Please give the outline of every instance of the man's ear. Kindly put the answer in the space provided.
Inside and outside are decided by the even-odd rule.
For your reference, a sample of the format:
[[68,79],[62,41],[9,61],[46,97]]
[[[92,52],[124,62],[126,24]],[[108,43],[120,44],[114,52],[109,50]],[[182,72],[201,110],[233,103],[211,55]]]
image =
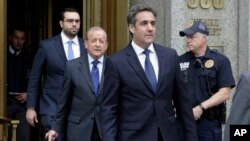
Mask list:
[[59,22],[60,27],[62,28],[63,26],[63,21],[61,19]]
[[129,24],[128,27],[130,32],[133,33],[134,33],[134,25],[133,24]]
[[85,48],[87,49],[88,47],[87,41],[89,40],[85,40],[84,43]]

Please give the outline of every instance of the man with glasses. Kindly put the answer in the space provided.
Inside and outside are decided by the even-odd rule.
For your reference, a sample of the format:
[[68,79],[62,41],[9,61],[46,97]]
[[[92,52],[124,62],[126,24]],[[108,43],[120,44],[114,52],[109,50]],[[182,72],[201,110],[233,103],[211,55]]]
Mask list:
[[[61,93],[64,73],[66,62],[79,57],[86,53],[83,40],[77,36],[80,28],[80,16],[78,11],[74,8],[65,8],[61,13],[61,17],[59,23],[62,30],[60,34],[56,36],[46,40],[40,42],[39,49],[35,57],[28,84],[27,99],[27,109],[26,118],[30,125],[35,126],[38,121],[37,111],[39,111],[43,128],[45,133],[51,129],[51,124],[56,112],[57,108],[57,100]],[[64,135],[59,133],[58,141],[62,141]],[[43,75],[43,81],[42,88],[40,88],[41,84],[41,79]]]

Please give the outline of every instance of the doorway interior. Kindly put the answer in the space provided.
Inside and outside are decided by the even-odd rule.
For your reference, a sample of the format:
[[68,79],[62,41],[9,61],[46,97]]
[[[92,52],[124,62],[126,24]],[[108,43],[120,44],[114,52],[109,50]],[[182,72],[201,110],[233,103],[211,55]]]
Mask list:
[[[7,30],[8,34],[9,32],[12,28],[16,26],[25,28],[26,34],[26,45],[31,49],[34,54],[37,50],[39,45],[39,41],[50,37],[60,33],[61,29],[59,25],[60,15],[60,13],[64,8],[69,7],[74,7],[79,10],[80,15],[82,18],[82,7],[83,1],[81,0],[35,0],[37,1],[31,0],[8,0],[7,3]],[[82,37],[82,32],[79,32],[79,36]]]

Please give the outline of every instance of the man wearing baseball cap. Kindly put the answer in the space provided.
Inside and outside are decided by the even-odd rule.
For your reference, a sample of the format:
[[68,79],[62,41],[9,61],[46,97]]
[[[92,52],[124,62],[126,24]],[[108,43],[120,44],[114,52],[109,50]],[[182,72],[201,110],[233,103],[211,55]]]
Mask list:
[[180,31],[180,36],[183,36],[181,37],[188,35],[192,35],[198,32],[203,34],[208,35],[209,33],[207,26],[201,21],[200,20],[195,22],[194,22],[192,26],[182,31]]
[[221,124],[225,122],[225,114],[226,110],[225,103],[229,98],[231,89],[235,86],[235,82],[232,73],[232,71],[229,59],[224,55],[216,50],[210,49],[208,46],[208,38],[209,32],[208,28],[202,21],[198,20],[193,22],[193,25],[188,28],[184,30],[179,32],[181,37],[186,37],[186,41],[188,49],[188,51],[179,57],[180,61],[180,68],[183,75],[183,79],[186,83],[189,89],[188,93],[191,98],[192,96],[193,112],[194,116],[195,120],[196,120],[199,138],[199,141],[222,141],[222,131]]

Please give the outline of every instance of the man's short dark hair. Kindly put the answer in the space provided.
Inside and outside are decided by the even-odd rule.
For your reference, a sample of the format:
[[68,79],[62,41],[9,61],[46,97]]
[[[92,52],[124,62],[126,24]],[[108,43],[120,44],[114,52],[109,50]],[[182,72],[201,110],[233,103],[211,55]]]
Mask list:
[[131,24],[133,24],[133,26],[136,22],[136,15],[140,12],[145,11],[152,12],[155,17],[157,17],[157,12],[151,7],[147,5],[138,4],[133,6],[132,6],[129,12],[127,17],[127,21],[128,25]]
[[12,36],[13,35],[15,31],[20,31],[25,33],[25,28],[22,26],[14,26],[16,27],[12,27],[9,32],[9,36],[10,34]]
[[72,7],[68,7],[64,9],[61,13],[60,20],[62,20],[63,22],[64,18],[64,13],[67,12],[74,12],[79,13],[79,12],[76,8]]

